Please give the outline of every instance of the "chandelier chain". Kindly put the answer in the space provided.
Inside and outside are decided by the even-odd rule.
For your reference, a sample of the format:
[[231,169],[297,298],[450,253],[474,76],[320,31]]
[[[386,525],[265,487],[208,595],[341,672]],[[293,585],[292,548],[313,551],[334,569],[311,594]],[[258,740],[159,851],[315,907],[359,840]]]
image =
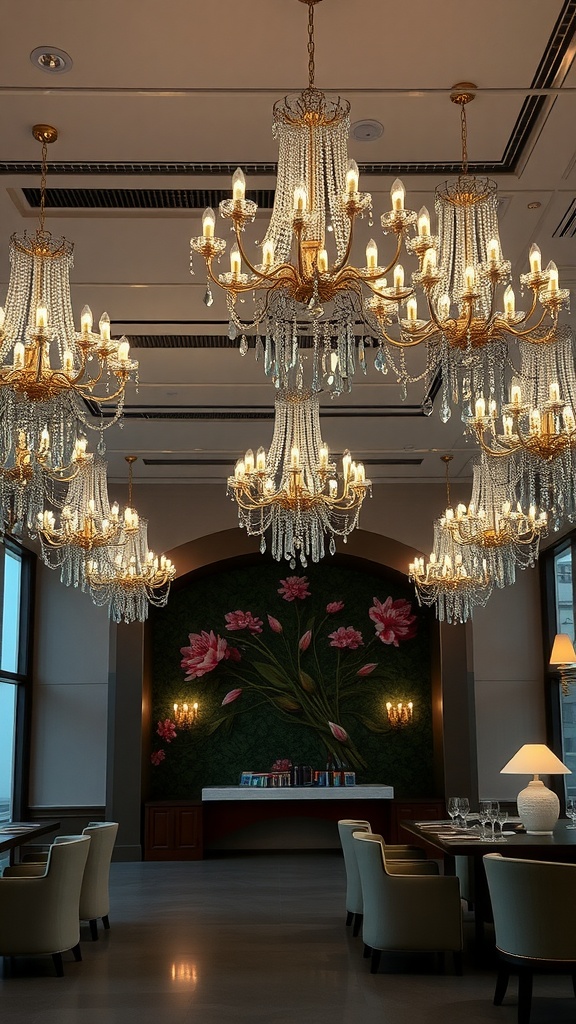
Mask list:
[[460,102],[461,116],[461,138],[462,160],[462,175],[468,175],[468,161],[467,138],[467,128],[466,109],[465,102]]
[[45,137],[42,142],[41,159],[40,203],[39,232],[43,237],[45,231],[45,216],[46,194],[47,166],[47,142]]
[[308,35],[308,63],[309,85],[310,90],[314,88],[315,74],[315,54],[314,31],[314,4],[309,2]]

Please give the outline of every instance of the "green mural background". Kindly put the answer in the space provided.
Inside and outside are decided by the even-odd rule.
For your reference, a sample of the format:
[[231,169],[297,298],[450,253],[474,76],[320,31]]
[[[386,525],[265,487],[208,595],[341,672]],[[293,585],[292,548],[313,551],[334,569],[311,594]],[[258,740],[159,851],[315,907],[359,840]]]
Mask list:
[[[355,678],[354,698],[338,718],[366,765],[357,769],[357,782],[393,784],[397,796],[434,796],[430,662],[430,613],[418,608],[412,589],[384,571],[374,574],[346,566],[324,563],[297,572],[262,558],[256,564],[228,567],[191,579],[174,589],[165,610],[150,609],[152,681],[152,752],[163,750],[166,758],[150,768],[150,799],[196,799],[205,785],[237,784],[242,771],[269,771],[275,759],[288,758],[295,764],[325,768],[328,752],[318,731],[302,724],[298,713],[283,713],[244,688],[241,697],[222,707],[223,696],[243,684],[238,678],[244,664],[221,661],[213,672],[185,683],[180,650],[189,644],[189,634],[212,630],[239,648],[246,633],[226,631],[225,613],[238,610],[249,611],[264,621],[262,639],[281,656],[281,640],[296,651],[299,637],[315,615],[317,623],[324,618],[328,602],[344,601],[344,610],[330,616],[315,639],[324,681],[334,677],[338,652],[330,646],[326,634],[341,627],[352,627],[362,633],[365,648],[340,651],[341,665],[350,657],[358,665],[377,662],[377,668],[364,678]],[[415,636],[396,647],[370,641],[375,637],[374,624],[367,615],[375,597],[384,602],[387,597],[408,599],[417,618]],[[180,729],[169,744],[156,733],[157,723],[171,717],[174,702],[199,702],[199,721],[190,729]],[[385,701],[414,700],[414,722],[400,729],[387,724]],[[289,603],[278,594],[281,580],[293,575],[307,576],[310,598]],[[277,636],[269,629],[267,614],[283,622],[284,636]],[[313,647],[301,654],[301,664],[306,669]],[[346,743],[340,747],[345,760]]]

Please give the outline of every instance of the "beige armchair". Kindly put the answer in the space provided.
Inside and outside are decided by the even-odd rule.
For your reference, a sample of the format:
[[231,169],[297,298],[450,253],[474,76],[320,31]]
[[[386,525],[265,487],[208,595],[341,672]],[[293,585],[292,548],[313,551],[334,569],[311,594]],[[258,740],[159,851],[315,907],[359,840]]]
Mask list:
[[77,962],[82,959],[80,945],[79,903],[83,876],[91,840],[88,835],[57,837],[50,848],[47,860],[39,874],[36,865],[19,865],[16,869],[6,868],[0,882],[0,955],[9,956],[48,954],[52,956],[57,975],[64,976],[62,953],[71,949]]
[[88,826],[83,830],[83,834],[92,837],[80,895],[79,913],[80,919],[89,921],[92,940],[98,940],[97,918],[102,918],[104,929],[109,929],[109,880],[110,864],[118,830],[118,822],[90,822]]
[[574,925],[576,909],[576,864],[547,862],[519,859],[492,853],[483,857],[491,900],[499,965],[494,998],[494,1005],[502,1005],[511,972],[518,973],[518,1024],[529,1024],[534,973],[563,973],[571,975],[574,991],[576,995],[576,931]]
[[408,873],[398,863],[393,871],[386,858],[386,848],[365,832],[354,832],[353,837],[362,890],[364,912],[362,930],[364,943],[371,951],[371,973],[377,972],[382,951],[391,952],[453,952],[456,973],[462,972],[462,916],[458,879],[454,877]]
[[[346,925],[353,924],[353,934],[357,936],[361,925],[363,909],[361,884],[352,837],[354,831],[363,831],[372,836],[370,823],[364,820],[342,819],[338,821],[338,830],[344,858],[346,877]],[[386,854],[390,861],[426,861],[426,852],[419,847],[406,845],[385,845]],[[384,839],[378,835],[378,841],[384,844]]]

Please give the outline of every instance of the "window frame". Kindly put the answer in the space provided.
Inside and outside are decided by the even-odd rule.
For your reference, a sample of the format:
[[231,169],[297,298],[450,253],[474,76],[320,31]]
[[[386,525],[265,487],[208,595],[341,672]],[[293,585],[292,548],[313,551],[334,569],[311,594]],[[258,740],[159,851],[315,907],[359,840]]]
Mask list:
[[[572,530],[540,554],[540,565],[544,658],[546,678],[545,695],[546,726],[548,742],[552,750],[561,758],[564,747],[561,704],[561,689],[559,676],[550,669],[549,660],[556,634],[560,631],[557,620],[555,562],[557,557],[565,552],[570,551],[572,564],[572,604],[576,610],[576,530]],[[555,776],[550,786],[559,794],[563,814],[565,806],[565,776]]]

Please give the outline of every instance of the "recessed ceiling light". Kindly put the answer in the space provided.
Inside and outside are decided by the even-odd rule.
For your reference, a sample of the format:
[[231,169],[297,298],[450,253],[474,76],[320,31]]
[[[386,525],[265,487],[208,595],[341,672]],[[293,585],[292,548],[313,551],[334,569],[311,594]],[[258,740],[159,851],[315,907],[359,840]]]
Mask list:
[[353,123],[351,127],[351,136],[358,141],[365,142],[373,141],[381,137],[384,131],[384,127],[379,121],[367,119]]
[[527,208],[530,209],[537,209],[541,207],[541,202],[537,201],[535,201],[527,204]]
[[30,55],[30,59],[33,65],[50,74],[58,74],[67,72],[72,68],[73,64],[72,58],[64,51],[55,47],[45,46],[41,46],[34,49]]

